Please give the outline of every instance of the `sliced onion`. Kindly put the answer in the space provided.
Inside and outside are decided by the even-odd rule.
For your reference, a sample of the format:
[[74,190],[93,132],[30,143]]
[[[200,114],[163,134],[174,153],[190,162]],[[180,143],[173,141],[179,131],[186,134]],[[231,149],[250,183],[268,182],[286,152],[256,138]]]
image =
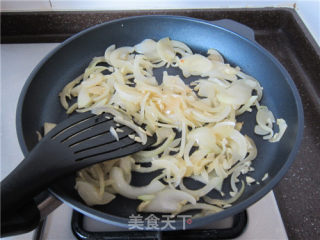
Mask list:
[[104,56],[106,61],[109,65],[113,65],[112,64],[110,60],[110,56],[112,52],[116,49],[116,47],[114,44],[110,46],[106,49]]
[[186,163],[187,166],[192,167],[192,164],[190,160],[190,154],[191,150],[194,145],[196,141],[193,139],[190,141],[188,141],[185,147],[184,152],[184,159]]
[[218,147],[216,144],[216,138],[211,128],[207,127],[201,127],[195,129],[188,134],[188,140],[194,139],[198,146],[199,146],[200,150],[208,150],[208,152],[215,152],[219,151]]
[[124,125],[127,126],[135,131],[139,136],[141,140],[141,142],[143,145],[146,144],[147,140],[147,136],[145,132],[141,129],[142,128],[138,126],[132,122],[127,120],[125,120],[122,118],[115,117],[114,120],[119,123]]
[[239,199],[242,195],[245,189],[245,185],[243,181],[241,181],[241,185],[242,184],[240,189],[232,198],[226,199],[213,199],[207,196],[205,196],[203,197],[204,201],[210,204],[212,204],[221,207],[225,207],[223,206],[231,204],[233,203]]
[[260,101],[262,97],[262,93],[263,89],[260,85],[260,83],[254,78],[253,77],[246,74],[240,71],[236,73],[238,74],[237,75],[243,79],[248,85],[257,91],[258,99],[256,100]]
[[157,42],[157,52],[161,59],[169,63],[171,63],[173,60],[175,56],[175,54],[171,41],[170,42],[169,38],[163,38]]
[[145,195],[153,194],[158,192],[165,188],[165,186],[161,182],[157,180],[153,181],[147,185],[142,187],[135,187],[130,185],[125,181],[123,171],[121,170],[122,169],[117,167],[113,167],[110,172],[110,177],[113,181],[112,186],[116,191],[118,193],[125,197],[132,199],[137,199],[138,196]]
[[123,84],[115,83],[114,87],[115,87],[117,95],[118,93],[120,97],[121,98],[126,101],[129,101],[134,103],[138,103],[143,100],[143,95],[141,94],[133,88]]
[[255,102],[257,100],[258,96],[251,96],[249,99],[241,108],[237,109],[236,114],[236,115],[240,115],[244,113],[246,111],[250,112],[252,111],[251,107]]
[[115,129],[113,129],[115,128],[111,126],[110,128],[110,132],[113,137],[118,141],[119,141],[119,137]]
[[238,149],[237,147],[237,151],[236,151],[239,156],[240,160],[245,158],[245,157],[247,153],[247,144],[244,136],[238,131],[234,129],[233,130],[231,134],[230,133],[230,138],[237,143]]
[[163,142],[164,140],[168,138],[168,136],[175,135],[171,128],[158,128],[155,133],[156,133],[157,140],[153,146],[156,146]]
[[212,61],[217,61],[223,63],[224,63],[224,60],[220,53],[217,50],[213,49],[209,49],[208,52],[208,59],[210,59]]
[[273,137],[268,141],[272,142],[276,142],[280,141],[280,140],[282,137],[287,127],[287,125],[284,119],[277,119],[277,124],[279,127],[279,133],[275,133]]
[[111,107],[105,106],[107,107],[103,107],[92,109],[92,113],[96,114],[100,114],[103,112],[107,112],[112,114],[116,117],[114,117],[114,121],[115,121],[126,126],[127,126],[135,131],[139,136],[141,140],[142,144],[146,144],[147,140],[147,137],[145,132],[138,126],[128,119],[129,118],[125,116],[118,111]]
[[184,205],[180,210],[173,213],[172,216],[175,216],[183,212],[190,211],[188,210],[200,209],[208,211],[212,211],[210,212],[215,213],[222,211],[224,209],[215,206],[203,203],[197,203],[193,205],[191,204]]
[[217,122],[221,121],[226,118],[229,114],[231,110],[231,107],[227,105],[225,106],[224,106],[222,111],[220,113],[214,114],[208,114],[202,113],[196,110],[192,111],[193,116],[194,114],[195,119],[201,122]]
[[100,195],[97,189],[89,183],[85,181],[79,180],[80,181],[76,181],[76,183],[75,187],[79,194],[82,199],[84,200],[86,204],[90,206],[97,205],[103,205],[108,203],[112,201],[115,197],[116,196],[112,194],[105,191],[104,191],[103,195]]
[[188,54],[193,54],[191,49],[185,44],[184,43],[179,41],[171,40],[172,45],[174,48],[178,48],[182,50]]
[[253,183],[256,181],[255,179],[249,176],[246,176],[246,181],[248,185],[252,184]]
[[261,180],[261,181],[265,181],[269,176],[268,172],[267,174],[266,172],[265,174]]
[[272,123],[276,122],[275,121],[275,119],[271,111],[265,106],[260,106],[257,112],[256,119],[257,123],[263,128],[265,126],[272,128]]
[[260,125],[256,125],[254,129],[254,132],[259,135],[265,135],[270,133],[272,129],[270,128],[268,128],[268,132],[264,127],[263,129]]
[[[225,103],[232,104],[236,104],[240,105],[244,104],[250,99],[252,91],[252,88],[248,87],[248,85],[243,81],[238,80],[240,81],[236,81],[228,88],[227,88],[224,94],[226,94],[231,97],[230,98],[231,101],[222,101],[221,95],[219,93],[218,98],[219,100]],[[225,98],[224,100],[228,99],[229,98]]]
[[178,155],[180,157],[182,157],[184,154],[185,146],[186,142],[187,128],[185,123],[183,121],[181,129],[182,134],[181,139],[180,149]]
[[109,60],[112,66],[117,67],[122,69],[127,68],[125,69],[130,69],[132,72],[133,67],[132,63],[129,62],[129,54],[133,52],[135,48],[131,47],[122,47],[116,49],[111,52]]
[[152,61],[160,59],[159,55],[157,51],[157,44],[154,40],[150,39],[145,39],[145,40],[138,44],[134,47],[136,52],[143,54],[144,56]]
[[66,99],[67,98],[71,99],[71,92],[75,85],[79,84],[80,82],[83,78],[83,74],[82,74],[75,79],[66,85],[63,89],[59,94],[60,100],[61,105],[66,109],[68,109],[69,105]]
[[131,180],[131,172],[133,168],[134,162],[135,162],[133,158],[130,156],[125,156],[127,157],[120,158],[119,161],[119,166],[122,170],[124,175],[124,177],[127,183],[130,184]]
[[209,60],[205,57],[199,54],[195,54],[193,55],[188,55],[182,58],[179,63],[179,66],[183,72],[183,74],[186,78],[187,77],[191,75],[199,75],[204,74],[210,71],[212,67],[212,64],[210,60]]
[[154,195],[154,197],[150,201],[141,203],[138,207],[138,211],[141,212],[153,212],[170,213],[175,212],[180,210],[182,205],[186,203],[184,202],[189,202],[194,205],[196,202],[195,198],[186,192],[174,189],[167,188]]
[[141,151],[135,154],[134,155],[137,162],[144,162],[144,159],[156,156],[164,151],[172,142],[175,136],[174,132],[173,134],[169,135],[165,142],[162,145],[155,149],[150,151]]
[[274,117],[271,111],[265,106],[260,106],[258,109],[256,116],[256,120],[258,124],[259,127],[255,127],[255,133],[257,134],[265,132],[269,133],[262,138],[266,140],[268,139],[271,139],[274,133],[272,128],[275,121]]
[[153,160],[152,163],[152,167],[155,167],[159,169],[163,168],[165,173],[167,177],[167,179],[170,179],[170,183],[173,183],[174,187],[177,187],[180,183],[185,173],[186,169],[187,168],[182,168],[177,166],[176,160],[174,157],[168,156],[166,156],[159,159]]
[[[225,195],[221,191],[224,180],[231,175],[231,199],[235,199],[242,190],[238,191],[237,184],[239,176],[253,170],[251,165],[257,154],[257,149],[252,139],[240,133],[243,123],[237,122],[236,116],[248,111],[252,111],[252,105],[257,107],[255,132],[270,142],[279,141],[288,126],[283,119],[276,119],[280,131],[274,134],[273,130],[274,116],[266,106],[260,106],[259,101],[262,96],[262,88],[257,80],[241,72],[240,68],[225,64],[222,55],[214,49],[208,49],[208,57],[192,53],[190,48],[181,42],[163,38],[157,42],[149,38],[133,47],[124,46],[117,49],[114,44],[107,48],[103,57],[94,57],[85,70],[84,74],[67,85],[60,94],[61,104],[67,109],[67,113],[92,111],[95,115],[105,111],[114,115],[115,121],[133,129],[137,134],[128,137],[145,144],[148,136],[157,135],[157,141],[153,150],[139,152],[131,157],[117,159],[78,171],[77,181],[87,182],[89,186],[79,183],[82,189],[89,189],[93,197],[98,192],[100,199],[91,200],[90,204],[107,201],[103,197],[105,192],[113,194],[117,193],[135,199],[139,197],[145,201],[138,207],[142,210],[154,211],[177,212],[187,201],[172,200],[172,205],[164,206],[164,202],[181,191],[185,195],[198,199],[214,189]],[[151,183],[143,187],[130,186],[131,171],[149,172],[163,170]],[[154,69],[166,66],[180,68],[185,77],[195,75],[199,78],[188,86],[178,75],[173,76],[164,71],[160,85],[154,75]],[[189,177],[203,182],[205,186],[197,190],[187,189],[183,184],[183,177]],[[213,213],[222,209],[200,204],[198,208],[203,209],[201,215]],[[77,97],[77,102],[69,107],[67,98]],[[150,162],[151,167],[141,167],[137,162]],[[110,131],[117,140],[117,130],[110,127]],[[181,137],[175,138],[174,128],[181,132]],[[164,188],[171,188],[168,194],[160,193]],[[223,207],[227,207],[231,204],[224,202]],[[181,209],[190,209],[189,204]],[[168,183],[167,187],[158,180]],[[181,190],[173,190],[180,185]],[[100,66],[106,63],[111,66]],[[145,126],[145,130],[138,126]]]
[[42,138],[42,136],[40,132],[38,131],[36,131],[36,134],[39,142]]
[[78,97],[78,107],[80,108],[84,108],[89,106],[92,102],[92,100],[90,96],[87,88],[82,87],[80,90]]
[[53,123],[45,122],[44,125],[44,135],[45,135],[49,132],[54,128],[55,128],[57,124]]
[[203,196],[207,194],[215,188],[220,183],[221,179],[218,177],[214,177],[209,180],[208,184],[207,184],[203,187],[197,190],[191,190],[186,187],[185,186],[182,180],[179,186],[180,186],[180,189],[190,194],[196,198],[197,199],[198,199]]

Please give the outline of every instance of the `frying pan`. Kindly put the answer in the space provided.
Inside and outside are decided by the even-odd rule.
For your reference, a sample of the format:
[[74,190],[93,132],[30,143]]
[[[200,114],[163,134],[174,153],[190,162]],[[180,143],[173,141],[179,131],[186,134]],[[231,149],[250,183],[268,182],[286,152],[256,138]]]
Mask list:
[[[17,132],[21,148],[25,155],[37,144],[37,138],[35,132],[41,128],[45,122],[59,122],[68,117],[58,101],[58,94],[65,85],[77,76],[81,74],[93,57],[103,55],[105,50],[110,45],[115,43],[117,47],[126,46],[132,46],[147,38],[157,40],[166,37],[186,43],[194,52],[204,54],[210,48],[216,48],[232,66],[238,66],[246,73],[258,79],[264,89],[262,104],[267,105],[277,118],[283,118],[287,121],[288,129],[279,143],[270,143],[255,135],[253,131],[255,123],[255,110],[252,114],[245,113],[238,119],[245,122],[242,132],[251,137],[256,143],[258,150],[258,155],[253,164],[255,171],[249,174],[256,179],[262,179],[265,173],[269,173],[269,178],[259,184],[247,186],[243,194],[233,206],[221,212],[203,217],[193,219],[192,224],[185,224],[180,217],[171,224],[177,229],[198,227],[206,224],[235,214],[245,209],[268,193],[282,178],[292,163],[297,152],[302,138],[303,126],[303,111],[301,101],[297,90],[290,76],[280,63],[269,53],[255,42],[226,29],[205,21],[185,17],[173,16],[141,16],[117,20],[94,26],[75,35],[61,44],[42,60],[30,75],[22,91],[17,108]],[[130,200],[120,196],[107,205],[90,207],[85,204],[74,189],[75,181],[75,175],[70,175],[60,180],[51,186],[49,190],[56,197],[76,210],[101,221],[122,227],[128,227],[128,217],[133,214],[137,215],[136,208],[140,201],[136,200]],[[137,186],[147,184],[155,175],[134,174],[132,184]],[[185,184],[191,188],[196,188],[202,186],[198,183],[189,181]],[[230,188],[227,179],[222,189],[228,193]],[[168,69],[169,74],[182,74],[176,69]],[[189,78],[184,81],[189,82],[195,79]],[[163,215],[157,215],[160,219]],[[145,221],[144,229],[147,229]]]

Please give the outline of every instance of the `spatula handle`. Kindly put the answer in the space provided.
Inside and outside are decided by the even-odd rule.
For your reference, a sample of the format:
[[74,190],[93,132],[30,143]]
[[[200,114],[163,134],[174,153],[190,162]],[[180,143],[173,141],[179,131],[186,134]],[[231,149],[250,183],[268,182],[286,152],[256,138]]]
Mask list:
[[[29,174],[28,173],[30,170],[35,173],[37,173],[37,169],[33,169],[34,162],[26,160],[22,161],[19,166],[4,179],[1,183],[1,237],[11,236],[12,235],[24,233],[33,230],[39,224],[40,220],[40,212],[33,198],[38,191],[34,189],[38,184],[34,184],[34,180],[28,179]],[[37,178],[38,183],[43,181],[41,178]]]
[[[33,223],[39,222],[40,218],[39,211],[35,205],[33,198],[44,190],[60,176],[61,176],[63,172],[68,171],[68,163],[64,156],[57,154],[54,145],[38,144],[30,153],[1,183],[1,227],[2,233],[15,231],[15,233],[19,233],[18,230],[22,231],[27,225],[32,224],[26,229],[37,226]],[[26,225],[20,224],[24,221]],[[56,159],[58,155],[60,159]],[[26,222],[28,220],[28,224]]]
[[58,178],[62,176],[65,172],[71,171],[68,169],[70,161],[68,161],[68,156],[58,153],[57,149],[63,150],[59,144],[59,148],[55,147],[54,142],[49,143],[51,144],[43,144],[39,143],[30,153],[1,183],[1,206],[4,212],[21,207],[25,203],[33,199],[38,194],[44,190]]

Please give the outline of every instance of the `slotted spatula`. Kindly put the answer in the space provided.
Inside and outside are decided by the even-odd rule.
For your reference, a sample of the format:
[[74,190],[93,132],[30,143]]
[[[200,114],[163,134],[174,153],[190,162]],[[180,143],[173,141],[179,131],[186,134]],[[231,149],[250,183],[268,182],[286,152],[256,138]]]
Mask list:
[[[2,212],[17,208],[45,189],[56,180],[61,177],[93,164],[129,155],[144,149],[154,143],[155,139],[152,137],[147,137],[147,143],[143,145],[129,137],[130,134],[135,134],[134,130],[126,126],[117,124],[113,119],[112,115],[105,113],[99,115],[95,115],[91,113],[82,113],[71,117],[59,124],[46,135],[35,147],[30,153],[1,183],[1,204]],[[118,132],[119,142],[110,131],[110,127],[122,129]]]

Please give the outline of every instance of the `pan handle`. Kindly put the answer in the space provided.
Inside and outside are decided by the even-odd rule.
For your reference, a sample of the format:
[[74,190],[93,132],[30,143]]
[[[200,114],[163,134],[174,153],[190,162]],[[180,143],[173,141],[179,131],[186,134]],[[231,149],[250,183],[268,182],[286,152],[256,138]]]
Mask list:
[[213,24],[224,28],[234,32],[240,35],[241,36],[246,38],[252,41],[255,41],[255,35],[254,30],[249,27],[245,25],[230,19],[220,19],[222,20],[209,21]]

